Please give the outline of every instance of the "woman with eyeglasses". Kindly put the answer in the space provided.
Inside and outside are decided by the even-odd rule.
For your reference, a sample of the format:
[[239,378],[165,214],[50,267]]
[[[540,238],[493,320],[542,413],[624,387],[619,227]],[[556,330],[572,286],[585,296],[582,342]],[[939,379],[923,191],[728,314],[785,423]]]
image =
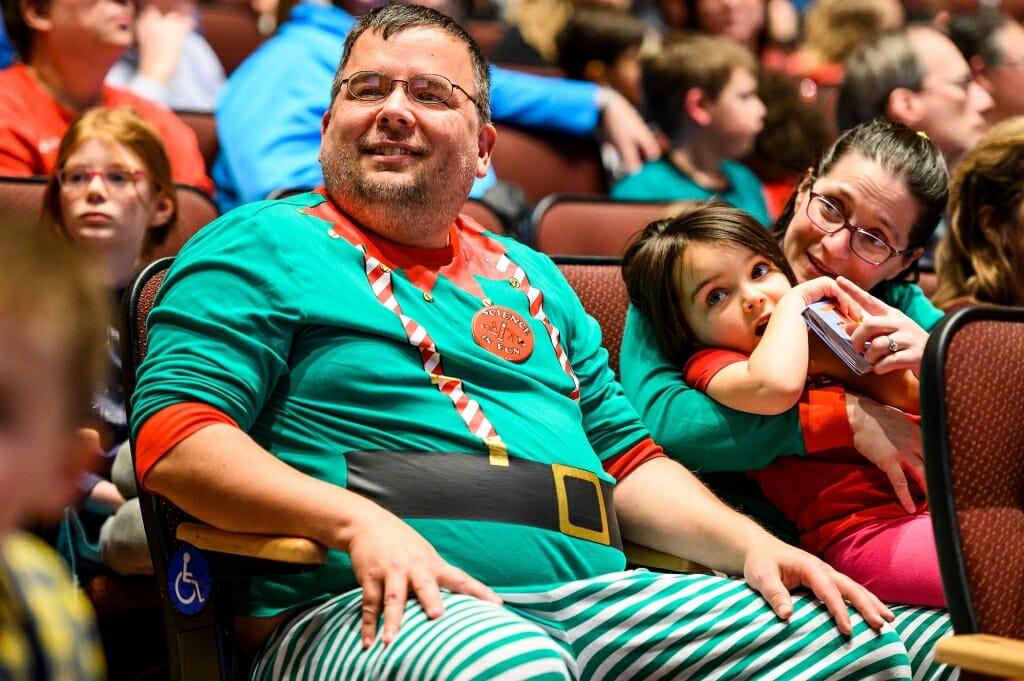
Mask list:
[[[98,269],[98,278],[110,290],[111,310],[116,310],[123,292],[138,268],[153,259],[177,222],[178,202],[168,154],[159,132],[130,108],[100,108],[87,110],[72,123],[61,140],[43,199],[43,223],[83,251]],[[127,427],[121,387],[120,350],[117,330],[109,329],[107,355],[110,361],[107,377],[94,396],[94,427],[98,434],[98,446],[107,464],[103,475],[89,474],[80,483],[83,506],[81,513],[89,544],[98,544],[100,556],[81,546],[67,548],[77,558],[101,558],[105,565],[123,574],[152,572],[137,499],[127,504],[125,496],[134,496],[132,467],[127,466],[126,484],[115,485],[107,473],[117,454],[128,464]],[[96,565],[78,564],[83,577]],[[102,521],[104,529],[95,534]]]
[[[667,219],[652,222],[624,253],[622,270],[632,304],[650,320],[661,350],[675,361],[687,383],[727,407],[752,414],[775,415],[795,407],[808,385],[843,385],[889,405],[917,413],[919,409],[917,378],[908,370],[878,375],[853,371],[808,330],[802,315],[808,304],[830,299],[836,309],[858,318],[861,313],[831,276],[818,276],[800,283],[772,235],[746,212],[716,201]],[[930,515],[922,494],[908,510],[900,502],[883,473],[849,446],[819,455],[781,457],[762,470],[751,472],[767,499],[798,527],[801,547],[856,580],[885,602],[945,608]],[[840,437],[849,427],[843,422],[830,425]],[[653,284],[668,280],[670,287]]]
[[[822,276],[842,276],[873,295],[845,287],[867,314],[851,336],[878,374],[899,369],[917,369],[929,329],[943,316],[912,281],[915,267],[945,208],[949,177],[941,154],[927,138],[898,123],[878,119],[856,126],[842,135],[800,182],[772,230],[799,282]],[[729,409],[686,385],[678,367],[659,350],[650,321],[631,306],[622,343],[621,379],[626,392],[657,440],[669,454],[699,473],[715,490],[781,536],[796,543],[796,529],[767,503],[751,479],[731,473],[759,470],[785,455],[808,455],[838,448],[853,448],[885,472],[908,514],[925,489],[919,429],[899,412],[840,388],[807,391],[798,406],[775,416],[753,415]]]

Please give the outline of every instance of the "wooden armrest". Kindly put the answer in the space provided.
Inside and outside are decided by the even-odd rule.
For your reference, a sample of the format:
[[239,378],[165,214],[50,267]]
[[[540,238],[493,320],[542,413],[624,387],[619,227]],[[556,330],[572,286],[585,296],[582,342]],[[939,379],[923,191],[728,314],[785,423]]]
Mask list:
[[230,532],[202,524],[185,522],[178,525],[176,531],[176,538],[203,550],[293,564],[315,565],[324,563],[326,559],[326,548],[318,542],[302,537],[263,535],[258,534]]
[[644,546],[623,541],[623,549],[629,564],[650,568],[662,571],[689,573],[712,573],[710,569],[700,564],[681,557],[670,554]]
[[986,634],[962,634],[940,639],[935,646],[935,661],[953,665],[969,671],[1006,677],[1024,677],[1024,641],[1005,637]]

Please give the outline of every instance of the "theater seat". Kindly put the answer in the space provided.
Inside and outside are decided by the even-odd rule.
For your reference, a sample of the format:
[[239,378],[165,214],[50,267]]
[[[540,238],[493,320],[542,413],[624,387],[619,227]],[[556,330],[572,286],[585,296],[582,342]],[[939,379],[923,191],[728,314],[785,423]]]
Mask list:
[[598,144],[592,137],[576,137],[563,134],[524,129],[497,123],[497,139],[492,155],[493,165],[499,180],[511,182],[519,186],[531,204],[535,204],[548,194],[559,192],[607,195],[608,186]]
[[565,255],[621,257],[630,241],[651,221],[663,215],[671,204],[667,202],[635,202],[619,201],[597,196],[558,193],[548,196],[537,205],[531,216],[525,238],[534,248],[550,255]]
[[[142,513],[159,592],[168,653],[170,681],[241,681],[246,675],[235,650],[233,636],[233,596],[230,579],[238,576],[302,571],[315,568],[324,562],[327,552],[322,545],[303,537],[281,537],[227,532],[196,521],[165,499],[149,493],[139,484]],[[148,349],[148,314],[173,258],[163,258],[148,265],[135,277],[126,292],[121,321],[122,362],[125,402],[129,408],[136,383],[136,371]],[[208,565],[206,580],[198,565]]]
[[39,225],[41,214],[43,197],[47,181],[46,176],[36,176],[32,177],[0,177],[0,212],[3,227],[30,227]]
[[935,660],[961,667],[963,681],[1024,676],[1024,522],[1024,312],[1024,308],[974,306],[950,313],[932,330],[921,363],[921,414],[927,488],[945,597],[955,635],[937,642]]

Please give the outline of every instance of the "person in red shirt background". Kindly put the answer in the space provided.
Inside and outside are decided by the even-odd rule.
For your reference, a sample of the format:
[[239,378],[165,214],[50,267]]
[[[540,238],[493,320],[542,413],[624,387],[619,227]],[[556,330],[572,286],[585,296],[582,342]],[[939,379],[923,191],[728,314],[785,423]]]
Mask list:
[[214,185],[207,174],[194,132],[169,109],[125,90],[105,85],[104,80],[111,66],[132,43],[135,18],[134,4],[118,0],[4,0],[4,22],[6,30],[20,57],[19,61],[0,72],[0,174],[12,176],[46,175],[51,171],[61,137],[76,116],[91,106],[130,106],[158,130],[170,154],[173,178],[176,182],[193,185],[212,195]]

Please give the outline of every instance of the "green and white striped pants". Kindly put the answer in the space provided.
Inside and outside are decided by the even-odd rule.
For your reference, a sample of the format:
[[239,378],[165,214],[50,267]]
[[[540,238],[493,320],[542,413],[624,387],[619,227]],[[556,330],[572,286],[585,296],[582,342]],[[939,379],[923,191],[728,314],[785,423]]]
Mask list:
[[826,609],[810,597],[796,596],[790,621],[779,621],[760,595],[742,581],[702,575],[670,575],[633,570],[570,583],[553,589],[501,593],[506,605],[496,606],[467,596],[444,593],[445,616],[430,621],[414,599],[408,603],[398,638],[386,648],[378,641],[367,651],[360,644],[361,590],[349,592],[307,610],[281,626],[261,650],[252,673],[253,681],[383,679],[409,681],[486,681],[636,679],[956,679],[957,670],[932,662],[934,642],[950,630],[948,618],[943,611],[897,607],[897,622],[878,634],[856,616],[852,636],[841,635]]

